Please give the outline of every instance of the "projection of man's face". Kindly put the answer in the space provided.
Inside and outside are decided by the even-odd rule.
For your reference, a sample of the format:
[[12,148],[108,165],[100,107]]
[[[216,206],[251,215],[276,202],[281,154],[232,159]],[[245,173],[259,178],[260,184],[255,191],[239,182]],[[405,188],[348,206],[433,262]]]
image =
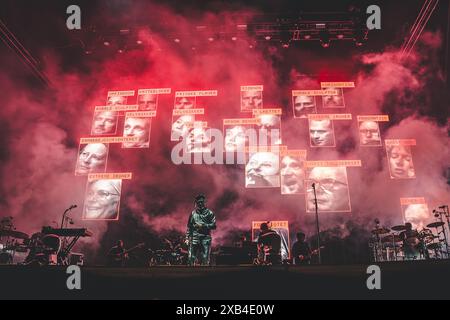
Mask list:
[[411,152],[409,146],[394,146],[388,148],[388,157],[390,169],[390,173],[392,178],[410,178],[415,176]]
[[334,146],[334,135],[331,120],[309,120],[311,146]]
[[183,115],[185,116],[180,116],[172,125],[172,140],[177,140],[187,134],[191,125],[193,124],[194,120],[194,116],[188,115]]
[[92,130],[92,134],[96,135],[109,134],[114,134],[116,130],[117,118],[117,114],[116,112],[112,112],[106,111],[108,112],[96,112],[94,116],[93,126]]
[[342,89],[340,88],[324,88],[324,90],[337,90],[339,94],[335,95],[326,95],[322,96],[323,102],[323,107],[344,107],[343,94]]
[[193,128],[189,133],[187,136],[187,142],[186,140],[187,150],[189,152],[204,152],[210,150],[210,139],[208,136],[205,128]]
[[149,136],[150,122],[150,118],[134,118],[128,117],[130,118],[126,118],[124,128],[124,137],[137,137],[139,140],[136,142],[124,142],[122,147],[129,148],[140,148],[149,146]]
[[359,128],[361,145],[381,145],[381,139],[380,137],[378,123],[373,121],[363,121],[362,123],[361,121]]
[[405,218],[406,221],[411,223],[414,229],[419,229],[419,230],[424,228],[427,220],[428,219],[430,218],[427,206],[424,204],[411,204],[411,205],[406,206],[404,214]]
[[79,154],[76,172],[77,175],[86,175],[90,173],[100,172],[105,169],[106,159],[108,148],[105,144],[99,143],[92,144],[88,144],[82,148]]
[[153,111],[151,110],[156,110],[157,104],[157,100],[158,96],[155,94],[143,94],[138,96],[138,104],[139,110],[147,110]]
[[107,105],[111,106],[112,105],[122,105],[126,104],[127,98],[128,97],[122,96],[110,96],[112,97],[108,97],[107,104]]
[[242,91],[241,94],[241,109],[245,110],[249,110],[261,108],[262,106],[262,91],[252,90],[250,91]]
[[195,97],[177,97],[175,101],[175,109],[190,109],[194,108],[195,102]]
[[314,167],[308,175],[307,204],[308,211],[315,211],[314,194],[311,184],[315,184],[317,199],[318,211],[350,211],[349,199],[349,195],[347,182],[346,167]]
[[281,188],[281,194],[294,194],[303,193],[303,188],[304,172],[301,161],[298,157],[284,156],[282,159],[280,166]]
[[293,97],[294,109],[294,116],[298,116],[310,113],[315,113],[315,105],[314,96],[306,96],[302,95],[304,96],[295,96]]
[[121,180],[96,180],[88,185],[88,189],[86,194],[84,218],[88,219],[116,219],[117,217],[120,198]]
[[244,152],[244,147],[246,142],[245,127],[241,126],[235,126],[230,128],[226,128],[225,143],[225,150],[229,152],[240,151]]
[[246,186],[254,186],[258,187],[269,186],[279,186],[279,162],[278,155],[274,153],[268,152],[259,152],[252,155],[249,160],[248,164],[246,166]]

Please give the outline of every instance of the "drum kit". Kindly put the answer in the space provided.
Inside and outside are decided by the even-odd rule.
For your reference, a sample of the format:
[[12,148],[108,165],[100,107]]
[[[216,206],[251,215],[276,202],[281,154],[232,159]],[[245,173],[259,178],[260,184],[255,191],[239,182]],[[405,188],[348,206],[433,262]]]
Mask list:
[[391,228],[381,227],[378,220],[375,220],[376,224],[375,228],[371,230],[372,236],[369,245],[372,249],[372,254],[374,262],[414,260],[435,259],[445,259],[449,258],[448,245],[447,239],[445,235],[445,223],[441,221],[430,223],[420,231],[416,230],[408,229],[408,224],[391,226]]
[[[30,236],[24,232],[19,231],[15,228],[11,217],[0,219],[0,265],[10,264],[31,265],[43,266],[52,265],[58,265],[62,264],[62,254],[65,248],[63,243],[70,235],[60,234],[69,230],[78,232],[76,237],[85,236],[79,232],[88,232],[83,229],[53,229],[48,227],[44,227],[41,232],[34,233]],[[70,249],[66,257],[73,259]]]
[[164,265],[168,266],[175,265],[183,265],[187,264],[187,257],[188,253],[181,240],[179,241],[175,240],[163,239],[166,244],[166,249],[154,250],[149,249],[148,251],[150,255],[148,261],[148,266],[159,266]]
[[0,265],[7,264],[11,264],[19,262],[24,259],[24,257],[28,249],[27,241],[29,238],[28,234],[20,231],[15,230],[12,220],[12,217],[7,217],[0,220]]

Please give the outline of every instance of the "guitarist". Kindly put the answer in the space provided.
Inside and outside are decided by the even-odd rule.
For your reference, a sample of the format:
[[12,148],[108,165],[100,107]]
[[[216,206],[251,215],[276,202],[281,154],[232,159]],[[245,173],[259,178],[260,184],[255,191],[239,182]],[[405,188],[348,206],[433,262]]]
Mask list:
[[309,245],[305,240],[306,237],[304,233],[298,231],[297,236],[297,242],[294,243],[292,247],[292,252],[293,260],[294,264],[300,265],[301,264],[310,264],[310,263],[312,252]]
[[108,262],[108,266],[115,267],[124,267],[125,263],[128,258],[128,254],[125,249],[124,247],[124,243],[122,240],[118,240],[116,246],[112,247],[109,251],[107,255]]

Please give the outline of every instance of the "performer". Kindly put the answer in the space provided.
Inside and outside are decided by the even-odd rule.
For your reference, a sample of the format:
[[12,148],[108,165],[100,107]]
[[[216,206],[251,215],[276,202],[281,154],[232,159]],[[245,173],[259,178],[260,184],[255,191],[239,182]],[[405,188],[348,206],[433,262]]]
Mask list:
[[417,230],[413,230],[412,228],[412,224],[408,222],[406,223],[405,224],[406,230],[400,233],[400,238],[402,239],[403,243],[403,247],[405,255],[406,260],[415,260],[419,258],[419,251],[420,247],[419,234]]
[[281,263],[281,257],[280,253],[281,249],[281,238],[276,231],[270,229],[267,223],[262,223],[260,227],[260,234],[257,241],[259,253],[264,255],[264,263],[269,264],[277,264]]
[[304,233],[298,231],[297,236],[297,241],[293,244],[292,249],[293,263],[296,264],[310,264],[311,257],[311,253],[312,253],[309,245],[305,240],[306,237]]
[[202,194],[195,197],[195,208],[190,215],[187,225],[187,229],[185,242],[189,245],[188,256],[188,265],[194,265],[197,258],[201,265],[209,265],[210,261],[211,238],[210,231],[216,228],[216,219],[214,214],[210,209],[206,208],[206,197]]
[[107,265],[113,267],[124,267],[125,263],[128,258],[128,254],[124,248],[124,244],[122,240],[118,240],[116,246],[112,247],[109,251],[107,255],[107,261],[108,259]]

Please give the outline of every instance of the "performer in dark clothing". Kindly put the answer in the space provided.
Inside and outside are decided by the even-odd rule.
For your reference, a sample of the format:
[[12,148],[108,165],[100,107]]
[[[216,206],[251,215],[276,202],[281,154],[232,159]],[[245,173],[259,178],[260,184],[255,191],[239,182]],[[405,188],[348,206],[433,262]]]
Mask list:
[[109,251],[107,255],[107,257],[108,263],[107,261],[108,266],[117,267],[122,267],[125,265],[125,261],[129,258],[124,247],[124,244],[122,240],[118,240],[116,246],[112,247]]
[[292,248],[292,252],[293,260],[294,264],[308,264],[310,263],[311,255],[311,250],[309,245],[305,240],[306,237],[304,233],[298,231],[297,236],[297,241],[293,244]]
[[258,248],[261,256],[263,256],[264,263],[273,264],[277,264],[281,263],[281,253],[280,255],[281,247],[281,238],[279,234],[275,231],[269,228],[267,223],[262,223],[260,227],[261,232],[258,238]]
[[419,258],[419,253],[420,245],[419,234],[417,230],[413,230],[412,228],[412,224],[408,222],[406,223],[405,224],[406,230],[400,233],[400,235],[399,235],[403,242],[403,247],[405,255],[406,260],[415,260]]
[[206,197],[200,193],[195,199],[195,208],[190,215],[187,225],[186,242],[189,246],[188,257],[188,265],[195,265],[196,258],[201,265],[210,265],[211,236],[210,231],[216,228],[216,219],[214,214],[210,209],[206,208]]

